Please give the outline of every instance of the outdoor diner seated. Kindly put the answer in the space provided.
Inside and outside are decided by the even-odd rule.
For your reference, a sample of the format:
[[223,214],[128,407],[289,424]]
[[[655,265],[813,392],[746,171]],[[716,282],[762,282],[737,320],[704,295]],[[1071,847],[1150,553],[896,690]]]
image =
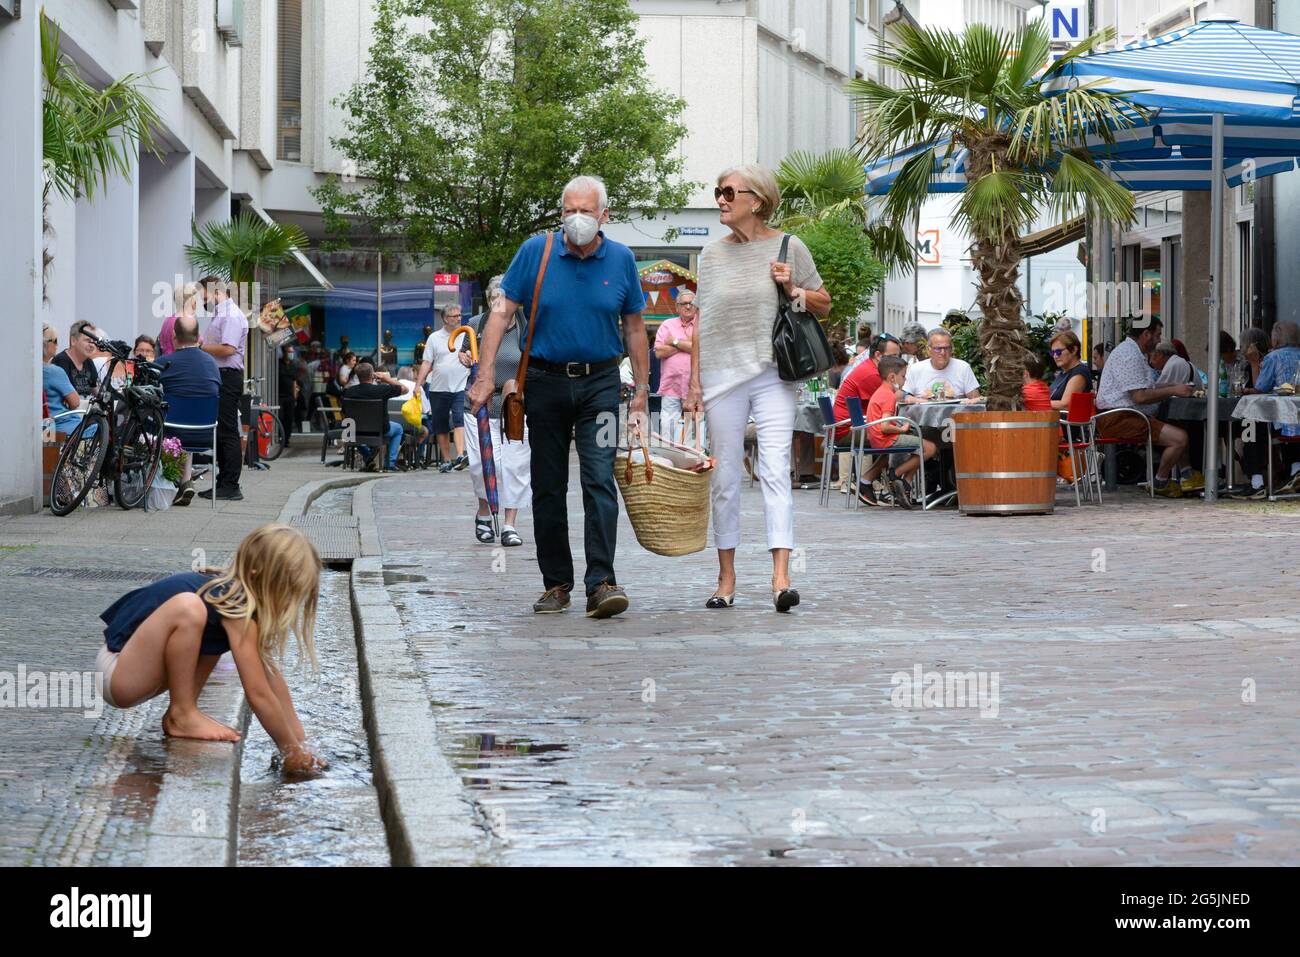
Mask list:
[[[882,381],[878,366],[879,359],[884,356],[900,356],[901,348],[899,341],[891,336],[883,335],[872,340],[868,351],[846,374],[835,394],[834,403],[834,414],[836,422],[845,422],[849,417],[847,402],[848,397],[856,397],[861,401],[865,410]],[[838,429],[835,436],[837,441],[846,439],[851,428],[846,424]]]
[[908,403],[927,401],[934,399],[980,399],[979,384],[973,371],[968,363],[953,356],[952,336],[946,329],[936,328],[930,332],[927,341],[930,358],[916,362],[908,368],[902,388]]
[[[907,479],[920,467],[920,460],[913,451],[921,447],[925,460],[933,459],[937,451],[936,444],[909,431],[905,423],[887,422],[876,425],[870,425],[867,430],[867,445],[872,448],[892,448],[900,451],[890,455],[880,455],[859,482],[858,494],[860,501],[870,505],[895,505],[907,509],[914,507]],[[865,413],[867,422],[872,423],[897,415],[897,391],[901,388],[909,367],[901,356],[886,356],[878,361],[881,383],[868,402]]]
[[[175,319],[170,331],[173,351],[159,358],[158,365],[162,368],[161,379],[164,397],[217,399],[221,384],[220,372],[214,357],[199,348],[200,341],[198,320],[192,315],[181,315]],[[195,496],[192,455],[186,452],[181,460],[181,480],[172,504],[187,507]]]
[[1194,366],[1187,360],[1178,355],[1177,348],[1173,342],[1159,342],[1152,351],[1149,360],[1150,364],[1157,374],[1156,385],[1161,386],[1172,384],[1189,383],[1196,388],[1200,388],[1200,379]]
[[1026,411],[1054,411],[1049,388],[1042,378],[1044,371],[1044,363],[1036,353],[1028,353],[1025,359],[1024,382],[1022,389],[1023,406]]
[[[1081,359],[1082,344],[1074,331],[1064,330],[1054,334],[1049,347],[1050,355],[1058,370],[1050,389],[1051,407],[1058,410],[1068,410],[1071,397],[1075,394],[1093,391],[1093,373]],[[1098,349],[1105,349],[1100,344],[1093,354],[1098,355]]]
[[[1289,384],[1293,395],[1300,378],[1300,325],[1290,320],[1281,320],[1274,325],[1272,340],[1274,348],[1263,357],[1254,385],[1244,390],[1248,394],[1267,394]],[[1264,479],[1269,438],[1260,429],[1252,442],[1243,442],[1242,455],[1245,471],[1250,477],[1253,498],[1264,498],[1267,494]],[[1300,490],[1300,442],[1287,442],[1278,443],[1284,468],[1289,470],[1288,478],[1277,491],[1287,493]],[[1300,437],[1300,427],[1273,422],[1275,432],[1286,438]]]
[[[1191,396],[1194,390],[1190,382],[1157,386],[1155,370],[1150,366],[1148,357],[1160,340],[1163,326],[1161,320],[1150,315],[1133,319],[1127,338],[1112,350],[1106,361],[1106,370],[1097,394],[1098,412],[1133,409],[1149,417],[1152,444],[1163,449],[1158,465],[1154,470],[1154,493],[1166,497],[1175,498],[1204,487],[1203,476],[1190,465],[1189,440],[1186,430],[1154,418],[1159,402],[1173,396]],[[1147,425],[1140,415],[1119,415],[1102,416],[1097,423],[1097,435],[1099,439],[1146,445]]]
[[43,339],[44,361],[42,369],[42,382],[48,408],[48,417],[52,422],[56,433],[70,434],[76,427],[80,418],[79,410],[81,398],[62,366],[51,362],[57,352],[57,333],[48,322],[43,327]]
[[[403,395],[403,388],[392,376],[375,370],[372,364],[367,362],[354,362],[354,382],[347,390],[348,399],[379,400],[386,404],[388,400]],[[387,419],[387,454],[382,466],[384,471],[395,471],[403,433],[402,424]],[[359,446],[367,471],[380,471],[379,450],[364,446]],[[355,354],[348,353],[355,360]]]
[[94,358],[98,351],[95,342],[97,334],[93,324],[85,320],[78,320],[71,325],[68,348],[54,356],[50,362],[62,369],[67,375],[76,391],[83,396],[91,396],[96,390],[99,383],[99,377]]

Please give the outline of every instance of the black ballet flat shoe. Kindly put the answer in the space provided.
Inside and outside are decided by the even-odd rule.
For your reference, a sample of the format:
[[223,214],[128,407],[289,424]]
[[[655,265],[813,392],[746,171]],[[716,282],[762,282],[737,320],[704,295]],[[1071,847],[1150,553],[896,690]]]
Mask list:
[[800,597],[798,591],[792,588],[788,588],[773,592],[774,605],[778,613],[787,613],[792,608],[796,606],[800,603]]
[[706,601],[705,607],[709,609],[718,609],[729,608],[734,605],[734,594],[725,596],[715,594]]

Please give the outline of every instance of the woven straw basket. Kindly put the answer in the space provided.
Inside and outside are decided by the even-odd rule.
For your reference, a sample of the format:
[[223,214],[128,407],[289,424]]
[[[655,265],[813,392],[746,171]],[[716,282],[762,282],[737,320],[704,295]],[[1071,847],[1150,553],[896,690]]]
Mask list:
[[626,510],[639,544],[650,552],[669,557],[687,555],[706,548],[710,506],[710,470],[699,472],[651,463],[649,453],[643,444],[644,469],[635,467],[628,451],[620,451],[616,457],[615,472]]

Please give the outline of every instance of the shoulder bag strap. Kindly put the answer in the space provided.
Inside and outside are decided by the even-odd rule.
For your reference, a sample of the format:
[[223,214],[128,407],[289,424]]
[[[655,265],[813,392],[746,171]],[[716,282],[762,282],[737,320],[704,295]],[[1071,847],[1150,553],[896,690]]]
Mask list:
[[535,329],[541,291],[546,270],[554,239],[554,232],[548,232],[543,253],[539,267],[531,304],[527,335],[525,345],[521,357],[516,379],[516,389],[519,396],[523,395],[532,342]]

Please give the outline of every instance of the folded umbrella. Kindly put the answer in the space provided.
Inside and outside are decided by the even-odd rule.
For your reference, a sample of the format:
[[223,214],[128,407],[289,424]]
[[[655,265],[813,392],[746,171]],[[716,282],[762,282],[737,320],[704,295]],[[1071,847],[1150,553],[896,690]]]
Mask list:
[[[498,518],[499,501],[488,403],[484,403],[478,410],[476,416],[478,428],[480,460],[485,492],[492,518],[494,537],[499,539],[500,531]],[[459,352],[457,341],[461,333],[465,333],[468,339],[471,364],[467,388],[472,387],[478,376],[479,366],[478,344],[475,330],[469,326],[462,326],[453,331],[449,337],[448,346],[450,352]]]

